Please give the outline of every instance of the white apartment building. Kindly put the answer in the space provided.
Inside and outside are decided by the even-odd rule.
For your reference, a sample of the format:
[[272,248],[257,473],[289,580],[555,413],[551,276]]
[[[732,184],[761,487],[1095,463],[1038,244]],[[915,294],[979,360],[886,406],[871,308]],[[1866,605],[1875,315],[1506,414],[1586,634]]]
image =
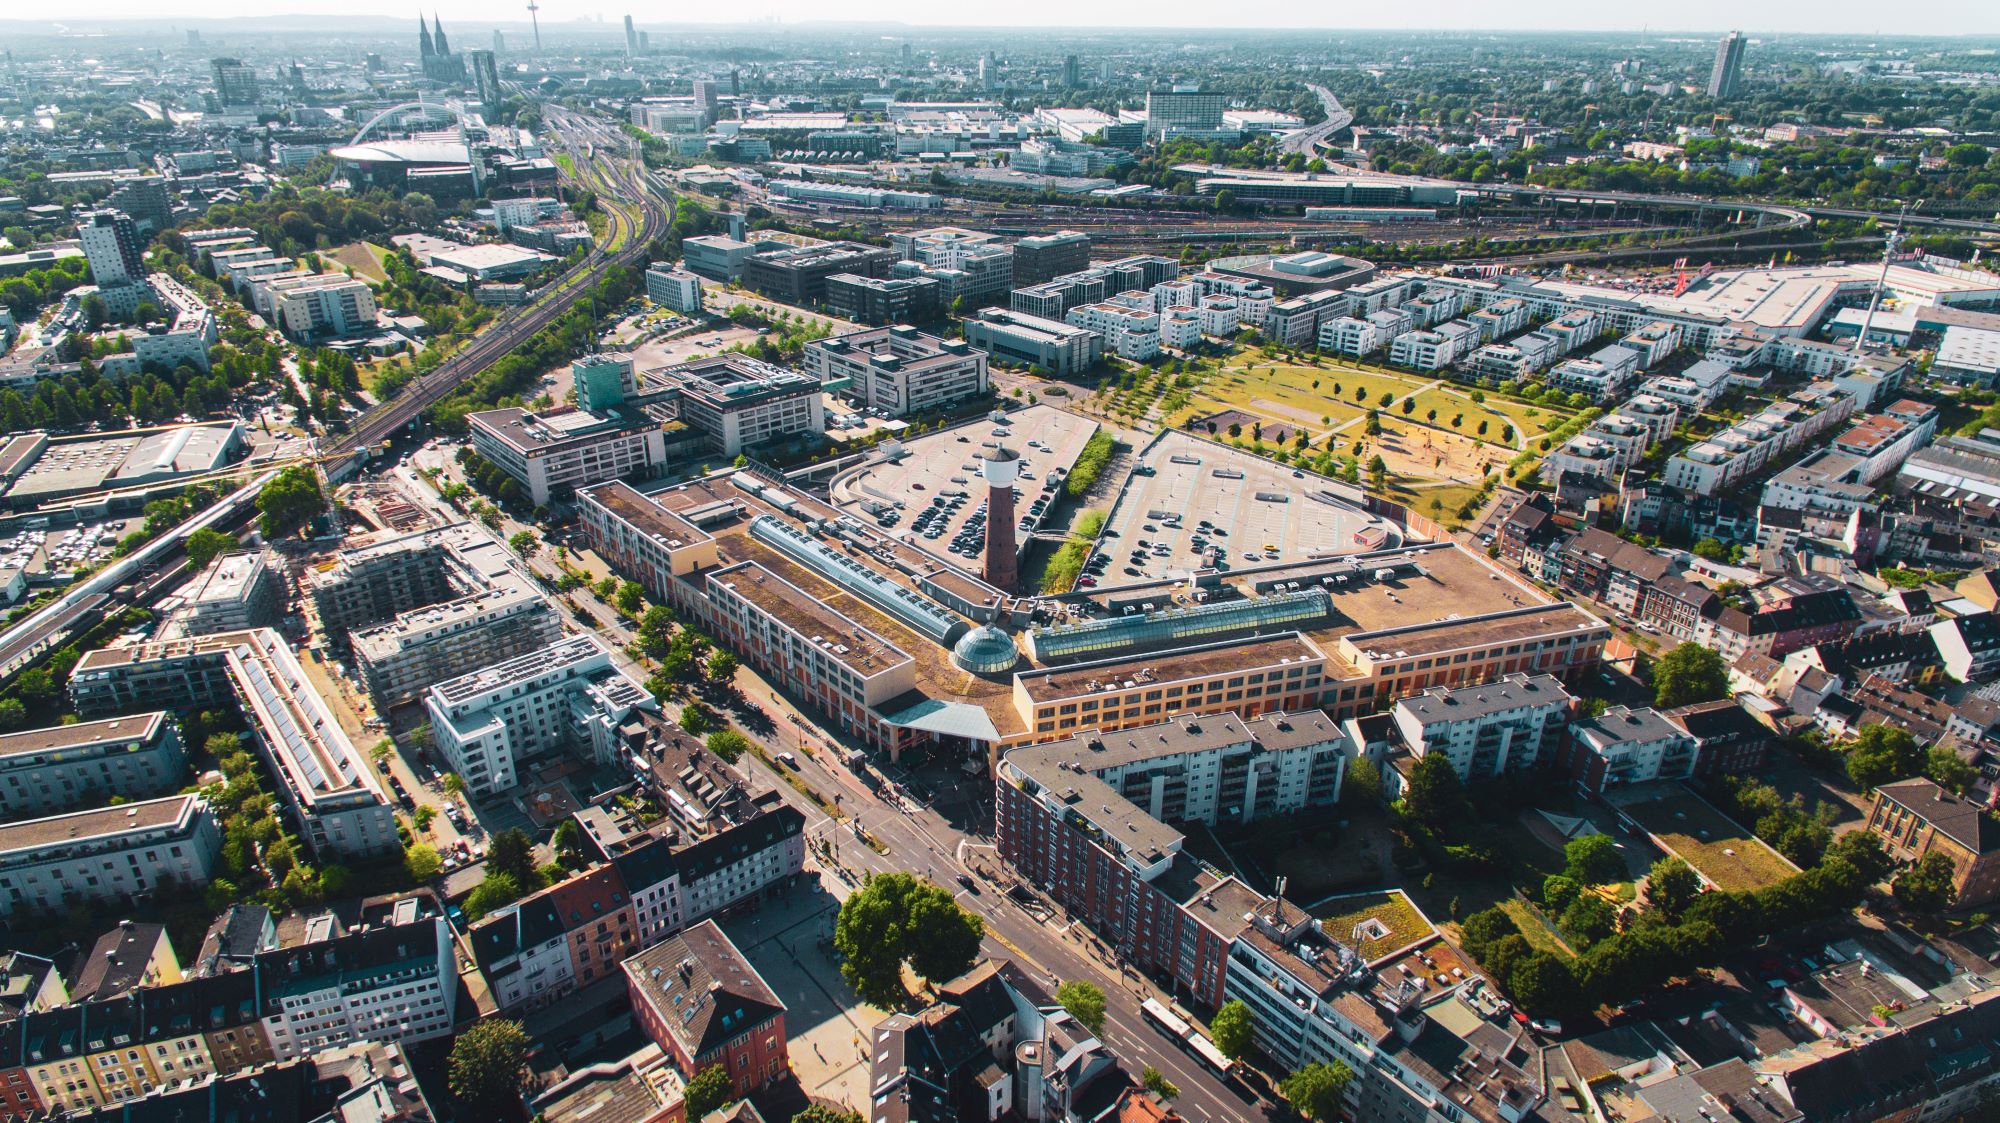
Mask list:
[[635,709],[656,707],[651,694],[613,665],[610,651],[593,635],[571,636],[543,649],[434,685],[424,698],[437,746],[472,793],[483,796],[516,787],[519,763],[577,744],[587,744],[598,763],[609,764],[616,760],[617,726]]
[[1234,336],[1241,325],[1241,307],[1236,297],[1220,294],[1200,297],[1197,304],[1202,334],[1220,337]]
[[1596,340],[1604,332],[1604,317],[1594,309],[1579,308],[1565,312],[1542,326],[1539,331],[1557,341],[1560,354],[1568,354]]
[[1412,317],[1412,327],[1429,327],[1459,317],[1464,311],[1466,302],[1464,294],[1455,290],[1425,291],[1411,298],[1402,308]]
[[1192,278],[1181,278],[1156,284],[1151,290],[1156,311],[1164,312],[1174,308],[1194,308],[1198,306],[1204,293],[1201,284]]
[[1669,485],[1703,495],[1713,495],[1736,487],[1786,455],[1853,416],[1856,400],[1824,383],[1815,383],[1679,453],[1669,460],[1663,477]]
[[1665,780],[1684,780],[1692,776],[1698,757],[1696,741],[1683,729],[1652,708],[1634,710],[1624,706],[1613,706],[1597,717],[1581,719],[1571,727],[1574,748],[1571,770],[1592,791],[1617,785]]
[[1470,782],[1527,768],[1555,758],[1573,699],[1554,676],[1515,673],[1482,685],[1452,688],[1432,687],[1419,694],[1399,699],[1392,711],[1392,719],[1410,753],[1419,760],[1433,753],[1445,753],[1461,780]]
[[1323,351],[1360,357],[1375,353],[1395,338],[1370,319],[1363,319],[1349,316],[1326,320],[1320,327],[1317,346]]
[[1627,334],[1620,340],[1618,345],[1634,351],[1638,358],[1639,369],[1648,370],[1666,359],[1682,345],[1683,333],[1680,325],[1665,321],[1655,321]]
[[1185,279],[1199,285],[1204,295],[1226,295],[1236,298],[1239,306],[1239,322],[1244,326],[1263,328],[1267,314],[1276,299],[1274,291],[1267,285],[1247,279],[1210,272],[1203,272],[1190,275]]
[[1463,318],[1479,329],[1482,341],[1491,342],[1503,339],[1521,331],[1527,326],[1530,313],[1529,306],[1521,299],[1509,297],[1493,301],[1466,314]]
[[172,615],[167,629],[173,635],[200,635],[248,629],[275,624],[282,606],[281,578],[270,568],[263,550],[222,555],[213,561],[183,593],[183,606]]
[[804,817],[795,808],[781,807],[696,841],[674,853],[680,892],[679,912],[684,926],[700,922],[801,872],[804,858]]
[[1617,411],[1616,416],[1632,421],[1647,428],[1649,443],[1660,443],[1673,433],[1681,414],[1681,408],[1673,402],[1648,393],[1640,393],[1627,400]]
[[805,372],[859,406],[882,410],[894,418],[939,409],[961,399],[986,393],[989,388],[988,356],[962,340],[946,339],[898,324],[810,342],[803,350]]
[[1065,318],[1067,323],[1095,332],[1104,338],[1106,349],[1126,359],[1142,362],[1157,357],[1160,351],[1159,313],[1108,301],[1100,303],[1084,304],[1070,309]]
[[701,279],[697,275],[664,263],[656,263],[647,270],[645,276],[647,296],[653,303],[680,313],[698,313],[704,309]]
[[1439,326],[1436,330],[1408,331],[1396,337],[1390,346],[1390,362],[1418,370],[1435,371],[1450,366],[1470,354],[1478,339],[1477,332],[1462,321],[1454,321]]
[[375,328],[378,306],[372,289],[364,282],[337,275],[325,275],[321,280],[278,291],[274,294],[274,309],[280,328],[295,340],[322,336],[346,336],[371,331]]
[[1640,353],[1621,345],[1612,345],[1598,350],[1589,357],[1565,359],[1550,370],[1549,383],[1568,393],[1584,392],[1595,402],[1602,404],[1622,395],[1637,377]]
[[1163,347],[1178,350],[1185,350],[1198,346],[1203,338],[1203,317],[1197,312],[1183,308],[1177,308],[1160,314],[1160,340]]
[[10,916],[19,908],[58,912],[75,897],[99,903],[208,884],[221,844],[220,830],[206,803],[196,795],[176,796],[0,825],[0,917]]
[[265,999],[261,1028],[277,1060],[284,1061],[360,1042],[416,1042],[449,1033],[454,1025],[457,992],[456,945],[443,916],[338,935],[330,913],[309,922],[306,944],[262,955],[256,967]]

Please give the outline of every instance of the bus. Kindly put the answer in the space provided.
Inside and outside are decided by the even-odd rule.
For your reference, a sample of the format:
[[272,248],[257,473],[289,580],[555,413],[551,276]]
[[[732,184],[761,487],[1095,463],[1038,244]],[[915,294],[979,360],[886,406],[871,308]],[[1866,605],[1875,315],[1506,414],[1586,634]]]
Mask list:
[[1232,1063],[1209,1038],[1155,999],[1149,998],[1140,1003],[1142,1016],[1162,1032],[1176,1039],[1203,1064],[1217,1075],[1228,1076],[1232,1070]]
[[1167,1007],[1153,998],[1146,998],[1141,1005],[1141,1013],[1145,1019],[1166,1034],[1177,1039],[1186,1041],[1193,1032],[1188,1023],[1176,1015]]

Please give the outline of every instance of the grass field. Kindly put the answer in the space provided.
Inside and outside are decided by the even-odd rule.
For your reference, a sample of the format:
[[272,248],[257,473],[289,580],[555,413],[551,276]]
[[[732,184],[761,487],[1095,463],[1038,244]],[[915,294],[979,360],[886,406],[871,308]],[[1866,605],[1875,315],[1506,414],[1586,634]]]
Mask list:
[[1386,936],[1358,941],[1355,946],[1364,960],[1371,961],[1404,947],[1431,934],[1434,930],[1405,894],[1398,889],[1336,898],[1321,903],[1314,911],[1318,912],[1324,929],[1331,938],[1346,942],[1351,940],[1355,926],[1365,920],[1377,920],[1388,929]]
[[1517,897],[1501,901],[1499,907],[1515,922],[1527,943],[1537,950],[1567,958],[1573,958],[1575,953],[1529,904]]
[[390,251],[366,242],[356,242],[322,253],[322,258],[332,264],[353,269],[356,276],[378,285],[387,279],[382,260],[388,256]]
[[1775,884],[1798,871],[1765,843],[1752,837],[1713,806],[1691,793],[1683,792],[1623,805],[1622,809],[1661,843],[1722,889],[1736,891],[1752,890]]

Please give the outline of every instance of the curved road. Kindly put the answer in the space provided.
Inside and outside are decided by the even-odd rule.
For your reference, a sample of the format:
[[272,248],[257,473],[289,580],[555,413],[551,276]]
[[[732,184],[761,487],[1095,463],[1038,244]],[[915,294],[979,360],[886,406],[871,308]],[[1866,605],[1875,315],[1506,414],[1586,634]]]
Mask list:
[[399,395],[377,406],[326,447],[333,458],[357,453],[387,438],[438,401],[543,330],[582,299],[611,268],[644,261],[651,241],[672,223],[672,204],[651,189],[646,171],[622,136],[598,121],[551,105],[545,108],[550,138],[557,148],[570,154],[575,175],[564,174],[571,184],[596,191],[612,221],[606,237],[577,265],[528,305],[511,311],[433,370],[412,381]]

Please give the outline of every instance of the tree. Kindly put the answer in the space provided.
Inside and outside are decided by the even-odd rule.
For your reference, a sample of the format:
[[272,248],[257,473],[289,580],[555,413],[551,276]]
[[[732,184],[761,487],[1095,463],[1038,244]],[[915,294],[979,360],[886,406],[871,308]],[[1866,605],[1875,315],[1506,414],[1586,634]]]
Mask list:
[[1950,746],[1939,744],[1931,747],[1927,754],[1924,774],[1940,786],[1961,796],[1970,794],[1974,783],[1978,777],[1978,770],[1964,760]]
[[1729,693],[1727,667],[1719,653],[1689,641],[1681,644],[1658,660],[1653,673],[1656,707],[1665,709],[1721,699]]
[[1578,945],[1587,947],[1600,941],[1611,934],[1615,926],[1615,917],[1610,907],[1602,897],[1593,892],[1580,892],[1562,914],[1558,924]]
[[17,698],[0,699],[0,732],[16,730],[22,728],[27,722],[27,707]]
[[739,667],[739,660],[729,652],[718,649],[711,653],[706,663],[705,674],[710,681],[720,684],[726,684],[733,681]]
[[1583,889],[1573,878],[1560,874],[1553,874],[1545,877],[1542,888],[1541,899],[1544,908],[1553,914],[1560,914],[1572,904]]
[[1532,952],[1510,965],[1507,975],[1507,988],[1517,1003],[1529,1012],[1538,1015],[1561,1015],[1575,1010],[1580,1003],[1582,992],[1575,972],[1566,961],[1545,952]]
[[1701,891],[1700,877],[1686,862],[1674,857],[1665,857],[1654,863],[1647,878],[1645,891],[1647,903],[1672,922],[1678,922]]
[[441,857],[435,848],[426,844],[419,844],[406,849],[404,860],[406,869],[412,880],[420,884],[428,882],[437,876],[442,867]]
[[1279,1083],[1279,1090],[1296,1111],[1312,1120],[1331,1121],[1338,1116],[1344,1089],[1353,1077],[1352,1071],[1343,1063],[1337,1060],[1329,1064],[1313,1062],[1296,1071]]
[[480,1021],[455,1038],[448,1060],[448,1088],[454,1100],[477,1117],[494,1118],[518,1114],[522,1093],[526,1084],[529,1037],[519,1022],[507,1019],[489,1019]]
[[1881,724],[1868,724],[1862,726],[1845,750],[1845,766],[1850,779],[1865,792],[1883,784],[1910,777],[1926,762],[1912,735],[1902,728]]
[[1219,1008],[1210,1023],[1211,1037],[1218,1049],[1232,1061],[1241,1060],[1249,1054],[1254,1040],[1254,1016],[1250,1006],[1238,999],[1232,999]]
[[691,1120],[699,1120],[727,1105],[732,1098],[733,1084],[725,1067],[719,1063],[710,1063],[689,1079],[683,1091],[686,1117]]
[[192,533],[183,544],[190,567],[198,571],[206,568],[215,558],[236,548],[238,542],[232,536],[208,527],[203,527]]
[[1441,830],[1463,812],[1466,802],[1461,782],[1447,755],[1441,752],[1424,755],[1413,768],[1402,801],[1405,812],[1414,820],[1432,830]]
[[621,583],[617,588],[614,600],[615,606],[619,612],[628,617],[638,617],[644,608],[644,588],[637,583],[629,580]]
[[507,541],[508,546],[517,554],[524,558],[532,557],[539,547],[534,531],[525,529],[510,536]]
[[1728,549],[1718,540],[1712,537],[1705,537],[1698,540],[1692,547],[1692,552],[1703,559],[1718,563],[1726,562],[1728,555]]
[[1072,980],[1059,987],[1055,996],[1058,1004],[1094,1035],[1102,1033],[1105,1017],[1105,995],[1101,988],[1089,982],[1081,980]]
[[899,973],[905,959],[919,976],[935,980],[949,979],[968,970],[977,955],[984,928],[979,919],[961,908],[944,889],[906,873],[874,874],[843,903],[835,923],[834,946],[842,957],[842,976],[864,1000],[883,1006],[898,1006],[907,996]]
[[1955,868],[1949,858],[1940,851],[1926,854],[1892,881],[1892,891],[1896,900],[1905,907],[1924,914],[1939,914],[1956,904]]
[[1341,802],[1356,807],[1370,807],[1380,804],[1383,792],[1379,766],[1367,757],[1356,757],[1350,764],[1342,783]]
[[845,1111],[814,1102],[791,1118],[791,1123],[866,1123],[860,1113]]
[[324,507],[324,499],[314,472],[307,466],[295,465],[285,469],[260,490],[256,502],[259,513],[259,530],[268,539],[278,539],[293,533],[317,515]]
[[749,750],[751,742],[742,734],[733,730],[721,730],[708,734],[705,741],[706,747],[713,753],[725,761],[733,763]]
[[519,899],[523,894],[521,881],[508,873],[489,872],[467,897],[463,907],[469,921],[477,921],[490,913]]
[[511,876],[522,886],[535,885],[537,879],[532,839],[520,828],[509,828],[493,835],[487,854],[487,866],[489,877],[495,874]]
[[1159,1070],[1148,1063],[1142,1070],[1142,1086],[1161,1100],[1171,1100],[1177,1098],[1180,1090]]
[[1607,835],[1599,833],[1571,840],[1565,847],[1565,875],[1581,886],[1598,885],[1623,880],[1625,865],[1614,841]]

